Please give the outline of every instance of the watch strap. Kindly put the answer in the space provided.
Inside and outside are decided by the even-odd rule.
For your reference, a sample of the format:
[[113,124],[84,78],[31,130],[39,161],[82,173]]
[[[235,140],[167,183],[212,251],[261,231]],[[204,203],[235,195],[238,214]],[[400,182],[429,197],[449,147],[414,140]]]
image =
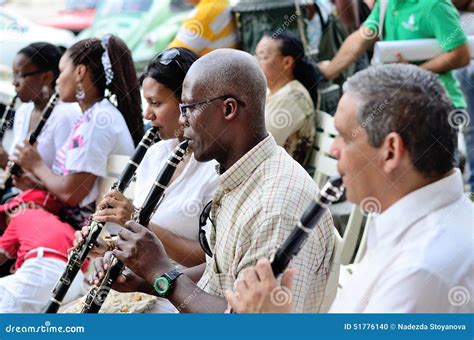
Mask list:
[[173,269],[168,272],[163,274],[163,276],[166,276],[170,283],[176,280],[179,276],[183,274],[183,273],[178,270],[179,269],[175,269],[177,268]]

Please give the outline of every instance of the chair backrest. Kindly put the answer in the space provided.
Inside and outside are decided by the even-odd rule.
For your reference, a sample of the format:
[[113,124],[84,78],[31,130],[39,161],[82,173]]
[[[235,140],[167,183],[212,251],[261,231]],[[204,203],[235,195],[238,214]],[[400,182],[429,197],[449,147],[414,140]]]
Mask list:
[[335,237],[334,248],[333,253],[331,257],[330,264],[330,270],[329,275],[324,294],[323,300],[320,307],[319,312],[322,313],[327,313],[329,310],[336,296],[338,288],[338,284],[340,271],[340,264],[341,253],[344,245],[343,240],[336,229],[334,229]]
[[337,133],[337,132],[334,126],[334,118],[324,111],[317,111],[316,133],[313,156],[313,163],[315,170],[314,179],[317,185],[321,188],[324,184],[328,177],[337,175],[337,160],[330,156],[330,149]]
[[[114,183],[119,177],[126,165],[128,164],[129,156],[125,155],[112,154],[108,157],[107,166],[107,176],[100,178],[99,185],[99,196],[98,201],[100,201],[105,194],[110,191],[110,189]],[[132,199],[134,198],[134,190],[135,182],[133,181],[126,190],[125,195],[127,198]]]
[[[337,168],[337,160],[330,155],[330,148],[337,134],[334,124],[334,117],[323,111],[317,111],[316,134],[314,150],[314,157],[313,164],[315,168],[314,179],[320,189],[327,180],[328,177],[338,175]],[[364,216],[358,206],[352,205],[350,216],[343,235],[343,245],[341,251],[341,264],[350,264],[357,249],[357,244],[361,230]]]

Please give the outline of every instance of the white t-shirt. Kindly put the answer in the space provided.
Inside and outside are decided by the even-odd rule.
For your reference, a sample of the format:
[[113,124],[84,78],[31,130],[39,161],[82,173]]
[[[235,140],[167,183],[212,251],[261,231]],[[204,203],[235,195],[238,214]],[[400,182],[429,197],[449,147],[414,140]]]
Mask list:
[[[192,240],[198,240],[199,222],[199,217],[205,205],[212,200],[213,195],[218,183],[218,176],[214,166],[218,163],[214,161],[206,162],[199,162],[195,160],[194,156],[192,156],[181,174],[172,182],[165,192],[165,196],[152,218],[151,222],[180,236]],[[134,206],[139,207],[142,205],[158,174],[173,150],[177,143],[177,139],[172,139],[158,142],[149,149],[141,163],[137,171]]]
[[[42,159],[50,169],[53,165],[57,151],[62,147],[72,130],[75,123],[81,116],[81,111],[78,103],[66,103],[59,101],[54,108],[44,127],[38,139],[37,149]],[[34,106],[34,102],[28,102],[20,105],[15,114],[13,129],[13,140],[9,150],[9,154],[13,155],[16,145],[21,143],[28,137],[29,125]]]
[[[119,110],[112,104],[107,99],[103,99],[84,112],[82,116],[76,123],[65,144],[59,149],[52,169],[55,174],[64,176],[72,173],[85,172],[101,177],[106,175],[108,156],[112,154],[131,155],[134,150],[133,140],[126,124],[125,120]],[[91,214],[95,209],[95,201],[99,193],[99,186],[97,177],[92,189],[89,193],[83,200],[78,207],[70,208],[66,214],[68,223],[73,223],[69,220],[70,214],[75,216],[74,220],[79,224]]]

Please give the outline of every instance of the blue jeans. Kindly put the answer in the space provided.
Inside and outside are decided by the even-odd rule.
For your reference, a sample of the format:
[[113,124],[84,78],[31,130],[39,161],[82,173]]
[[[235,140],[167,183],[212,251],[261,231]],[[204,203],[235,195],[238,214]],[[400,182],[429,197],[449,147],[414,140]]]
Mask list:
[[455,73],[460,82],[462,91],[465,95],[467,102],[468,107],[467,110],[469,114],[469,123],[464,130],[464,134],[466,145],[467,161],[469,162],[470,174],[468,181],[472,191],[474,191],[474,62],[472,59],[470,65],[456,71]]

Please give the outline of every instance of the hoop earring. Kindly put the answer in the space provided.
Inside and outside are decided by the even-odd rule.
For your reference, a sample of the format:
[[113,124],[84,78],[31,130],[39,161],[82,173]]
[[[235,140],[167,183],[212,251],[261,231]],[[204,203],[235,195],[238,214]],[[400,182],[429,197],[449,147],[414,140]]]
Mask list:
[[85,98],[85,94],[84,89],[82,83],[78,82],[76,86],[76,98],[78,102],[82,102]]

